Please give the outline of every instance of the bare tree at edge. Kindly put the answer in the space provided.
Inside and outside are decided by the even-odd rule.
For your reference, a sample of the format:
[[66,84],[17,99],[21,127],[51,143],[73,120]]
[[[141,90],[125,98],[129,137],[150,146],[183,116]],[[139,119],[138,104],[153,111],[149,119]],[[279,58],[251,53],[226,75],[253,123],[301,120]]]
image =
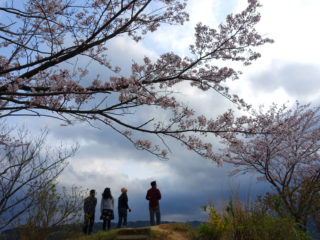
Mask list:
[[8,126],[2,123],[1,127],[0,156],[0,230],[4,229],[15,221],[36,203],[34,198],[35,194],[47,189],[52,184],[67,165],[67,159],[71,157],[76,151],[76,147],[67,150],[63,148],[58,148],[55,150],[51,150],[45,145],[46,132],[44,132],[38,137],[33,137],[24,129],[16,130],[16,132],[8,130]]

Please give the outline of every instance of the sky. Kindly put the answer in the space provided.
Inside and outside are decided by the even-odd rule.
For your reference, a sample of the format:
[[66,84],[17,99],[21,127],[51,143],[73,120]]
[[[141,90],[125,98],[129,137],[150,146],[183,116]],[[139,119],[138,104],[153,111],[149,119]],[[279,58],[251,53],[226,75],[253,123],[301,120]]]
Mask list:
[[[46,121],[26,120],[26,124],[33,129],[47,127],[50,131],[48,141],[52,144],[79,142],[80,149],[70,161],[69,165],[58,179],[61,184],[67,186],[81,186],[86,189],[96,189],[99,203],[104,187],[110,187],[116,201],[120,193],[121,187],[126,187],[128,191],[129,205],[133,210],[128,216],[129,221],[148,220],[148,203],[145,199],[145,195],[150,186],[151,181],[156,180],[162,195],[160,205],[162,220],[177,221],[207,220],[207,216],[200,207],[210,202],[217,206],[221,206],[231,193],[239,192],[242,199],[255,196],[270,190],[266,183],[256,181],[257,175],[249,174],[232,177],[228,176],[233,167],[226,164],[220,168],[210,160],[203,159],[172,141],[167,142],[173,150],[168,160],[160,160],[146,152],[137,150],[121,136],[107,128],[93,128],[85,124],[77,124],[63,128],[56,120],[46,119]],[[229,84],[232,92],[237,94],[255,107],[263,104],[267,106],[274,102],[291,105],[297,100],[304,103],[320,104],[320,32],[317,25],[320,21],[320,0],[260,0],[263,6],[260,10],[262,18],[257,28],[260,33],[275,40],[275,44],[268,44],[260,48],[262,57],[251,65],[240,69],[243,73],[239,79]],[[183,55],[187,54],[188,47],[193,41],[193,30],[198,21],[214,27],[224,20],[225,16],[232,12],[238,12],[245,8],[247,2],[243,0],[189,0],[188,7],[190,21],[181,26],[166,26],[147,36],[142,41],[137,43],[124,37],[113,40],[109,43],[109,56],[112,56],[112,63],[121,65],[123,73],[128,72],[133,59],[140,60],[146,55],[154,59],[162,53],[172,51]],[[233,106],[224,98],[194,89],[186,89],[182,86],[180,97],[192,107],[213,117]],[[97,70],[93,66],[92,71]]]

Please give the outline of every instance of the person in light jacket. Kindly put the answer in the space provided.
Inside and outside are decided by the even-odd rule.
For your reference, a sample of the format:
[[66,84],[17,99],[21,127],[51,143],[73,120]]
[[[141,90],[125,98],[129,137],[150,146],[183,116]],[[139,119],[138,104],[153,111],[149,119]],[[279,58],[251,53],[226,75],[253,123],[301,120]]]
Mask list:
[[110,188],[105,188],[105,189],[102,195],[101,203],[100,207],[101,213],[101,217],[99,218],[103,220],[103,224],[102,227],[103,231],[106,231],[106,225],[108,225],[108,230],[110,230],[111,226],[111,220],[115,219],[114,218],[114,210],[113,212],[114,206],[114,199],[111,193],[111,192]]

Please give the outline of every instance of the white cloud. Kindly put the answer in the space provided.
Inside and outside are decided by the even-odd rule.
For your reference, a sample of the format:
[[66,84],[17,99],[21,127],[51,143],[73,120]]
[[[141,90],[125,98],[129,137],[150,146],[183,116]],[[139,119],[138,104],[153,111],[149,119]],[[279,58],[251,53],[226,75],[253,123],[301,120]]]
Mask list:
[[185,22],[183,26],[164,26],[154,33],[151,34],[145,38],[144,43],[148,48],[156,50],[160,54],[166,52],[174,51],[176,53],[183,55],[187,55],[188,53],[189,44],[193,44],[194,40],[194,29],[197,23],[201,22],[212,27],[216,27],[220,22],[224,20],[225,16],[233,11],[234,4],[237,0],[230,0],[226,1],[222,0],[188,0],[187,11],[190,16],[190,21]]
[[[318,43],[320,42],[320,33],[317,29],[316,23],[320,21],[320,15],[317,13],[320,8],[320,2],[315,0],[306,1],[298,0],[269,0],[267,1],[260,1],[263,6],[260,10],[262,18],[257,27],[258,31],[266,36],[274,39],[275,43],[264,46],[259,49],[262,54],[262,58],[248,67],[243,68],[244,75],[241,76],[239,81],[230,84],[232,91],[237,93],[250,103],[256,106],[262,104],[268,105],[273,102],[281,103],[292,102],[296,100],[305,101],[313,101],[318,98],[316,93],[320,91],[318,75],[314,70],[311,75],[310,67],[315,66],[320,66],[320,47]],[[291,73],[284,71],[284,66],[293,65],[300,65],[299,74],[295,68]],[[237,9],[243,8],[246,4],[246,0],[239,0]],[[264,75],[265,81],[261,82],[261,75]],[[278,75],[281,70],[282,74]],[[269,78],[267,82],[265,78]]]

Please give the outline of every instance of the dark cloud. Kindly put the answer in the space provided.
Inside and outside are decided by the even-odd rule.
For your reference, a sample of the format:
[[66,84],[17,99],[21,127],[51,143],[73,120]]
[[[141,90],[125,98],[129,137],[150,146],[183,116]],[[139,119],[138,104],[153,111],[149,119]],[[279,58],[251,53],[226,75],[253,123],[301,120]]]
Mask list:
[[[159,188],[162,192],[161,209],[163,220],[175,221],[190,220],[205,220],[207,216],[202,212],[201,207],[209,202],[213,202],[218,207],[223,206],[223,201],[227,201],[232,192],[241,194],[241,199],[246,200],[248,196],[255,196],[263,193],[270,189],[263,183],[257,184],[255,178],[249,175],[245,175],[232,178],[228,175],[232,167],[229,164],[222,167],[218,167],[209,160],[202,159],[195,154],[173,144],[175,152],[170,160],[166,161],[161,161],[157,159],[148,158],[149,153],[133,150],[138,154],[145,155],[144,160],[138,159],[136,154],[129,158],[125,158],[130,150],[119,142],[118,150],[123,148],[111,157],[107,154],[97,162],[105,166],[102,170],[97,167],[94,171],[91,166],[97,163],[92,159],[101,157],[98,143],[97,146],[91,145],[91,152],[82,160],[76,157],[72,160],[70,165],[60,178],[61,184],[70,183],[81,185],[89,189],[93,188],[97,190],[98,194],[98,201],[105,187],[111,187],[113,195],[116,200],[120,193],[120,188],[124,186],[128,188],[129,204],[133,208],[133,212],[129,216],[129,220],[143,220],[148,219],[148,204],[145,198],[146,191],[150,186],[151,180],[157,180]],[[110,166],[115,162],[112,158],[116,156],[119,159],[121,167],[115,171]],[[127,164],[137,165],[142,162],[141,168],[136,168],[134,174],[126,169]],[[153,169],[153,175],[148,177],[143,175],[149,169]],[[165,175],[161,170],[157,171],[157,166],[159,169],[163,167],[169,171]],[[81,170],[77,170],[79,163],[88,166]],[[96,212],[99,213],[99,204]],[[85,151],[90,151],[85,146]],[[138,178],[131,175],[140,176]]]
[[[139,151],[128,141],[122,136],[107,126],[94,122],[96,129],[84,123],[78,123],[74,125],[65,127],[60,126],[61,122],[51,119],[44,120],[40,119],[30,119],[27,124],[33,129],[48,127],[50,131],[49,140],[52,147],[57,142],[70,143],[78,141],[80,148],[76,155],[71,159],[70,164],[58,179],[62,185],[70,186],[74,185],[83,187],[87,189],[96,189],[98,201],[97,209],[97,217],[100,213],[99,205],[102,193],[105,187],[110,187],[115,200],[115,213],[117,206],[117,199],[120,194],[120,187],[128,188],[129,205],[134,211],[128,216],[129,220],[148,220],[148,203],[144,198],[152,180],[156,180],[163,196],[160,202],[163,219],[170,221],[205,220],[207,217],[200,208],[211,200],[216,206],[222,206],[223,199],[228,200],[230,193],[233,188],[240,192],[243,199],[247,196],[248,188],[252,182],[250,195],[253,196],[264,191],[265,184],[256,184],[255,179],[247,175],[234,178],[230,178],[228,174],[232,166],[227,165],[219,167],[211,161],[200,157],[171,139],[166,140],[171,150],[168,161],[162,161],[145,151]],[[181,94],[180,98],[200,112],[209,112],[213,115],[226,109],[228,102],[217,94],[209,97],[198,90],[193,94],[185,95]],[[141,46],[135,45],[129,52],[125,42],[121,38],[119,42],[111,42],[109,46],[109,55],[113,63],[124,66],[123,73],[129,75],[131,60],[144,54],[136,50]],[[163,116],[158,112],[146,111],[142,109],[129,116],[131,124],[152,115],[159,119]],[[97,64],[90,64],[89,69],[91,73],[104,73]],[[218,149],[220,144],[216,144],[214,149]],[[102,76],[108,77],[109,72]],[[89,75],[88,80],[94,75]],[[181,88],[186,87],[179,84]],[[211,140],[217,142],[216,138]],[[241,185],[237,186],[240,181]]]
[[[206,220],[207,216],[200,208],[211,200],[217,207],[223,206],[223,201],[227,201],[232,191],[240,193],[242,199],[264,193],[267,185],[262,183],[256,184],[255,178],[247,175],[230,178],[228,174],[232,168],[229,164],[219,168],[212,160],[204,159],[172,140],[166,141],[172,151],[169,160],[163,161],[144,151],[138,151],[124,138],[110,129],[104,127],[98,128],[93,128],[86,124],[77,124],[73,126],[61,127],[58,122],[52,120],[39,124],[41,121],[33,120],[32,123],[35,128],[46,124],[50,130],[49,140],[52,147],[57,142],[79,142],[80,148],[76,155],[71,159],[70,164],[58,179],[62,185],[70,186],[74,185],[83,187],[87,189],[96,189],[99,203],[101,198],[101,194],[105,187],[110,187],[116,202],[115,211],[117,207],[117,199],[120,194],[120,187],[128,187],[129,203],[133,210],[129,215],[129,220],[148,220],[148,203],[144,198],[152,180],[156,180],[163,196],[160,203],[163,220],[173,221]],[[97,210],[97,217],[100,211],[98,203]],[[220,145],[215,145],[216,150]]]
[[277,89],[282,88],[290,95],[295,98],[300,99],[309,96],[311,96],[318,93],[320,89],[320,70],[319,66],[310,64],[294,63],[289,63],[283,64],[278,62],[274,62],[269,69],[265,71],[255,75],[250,79],[252,85],[254,89],[267,92],[271,92]]

